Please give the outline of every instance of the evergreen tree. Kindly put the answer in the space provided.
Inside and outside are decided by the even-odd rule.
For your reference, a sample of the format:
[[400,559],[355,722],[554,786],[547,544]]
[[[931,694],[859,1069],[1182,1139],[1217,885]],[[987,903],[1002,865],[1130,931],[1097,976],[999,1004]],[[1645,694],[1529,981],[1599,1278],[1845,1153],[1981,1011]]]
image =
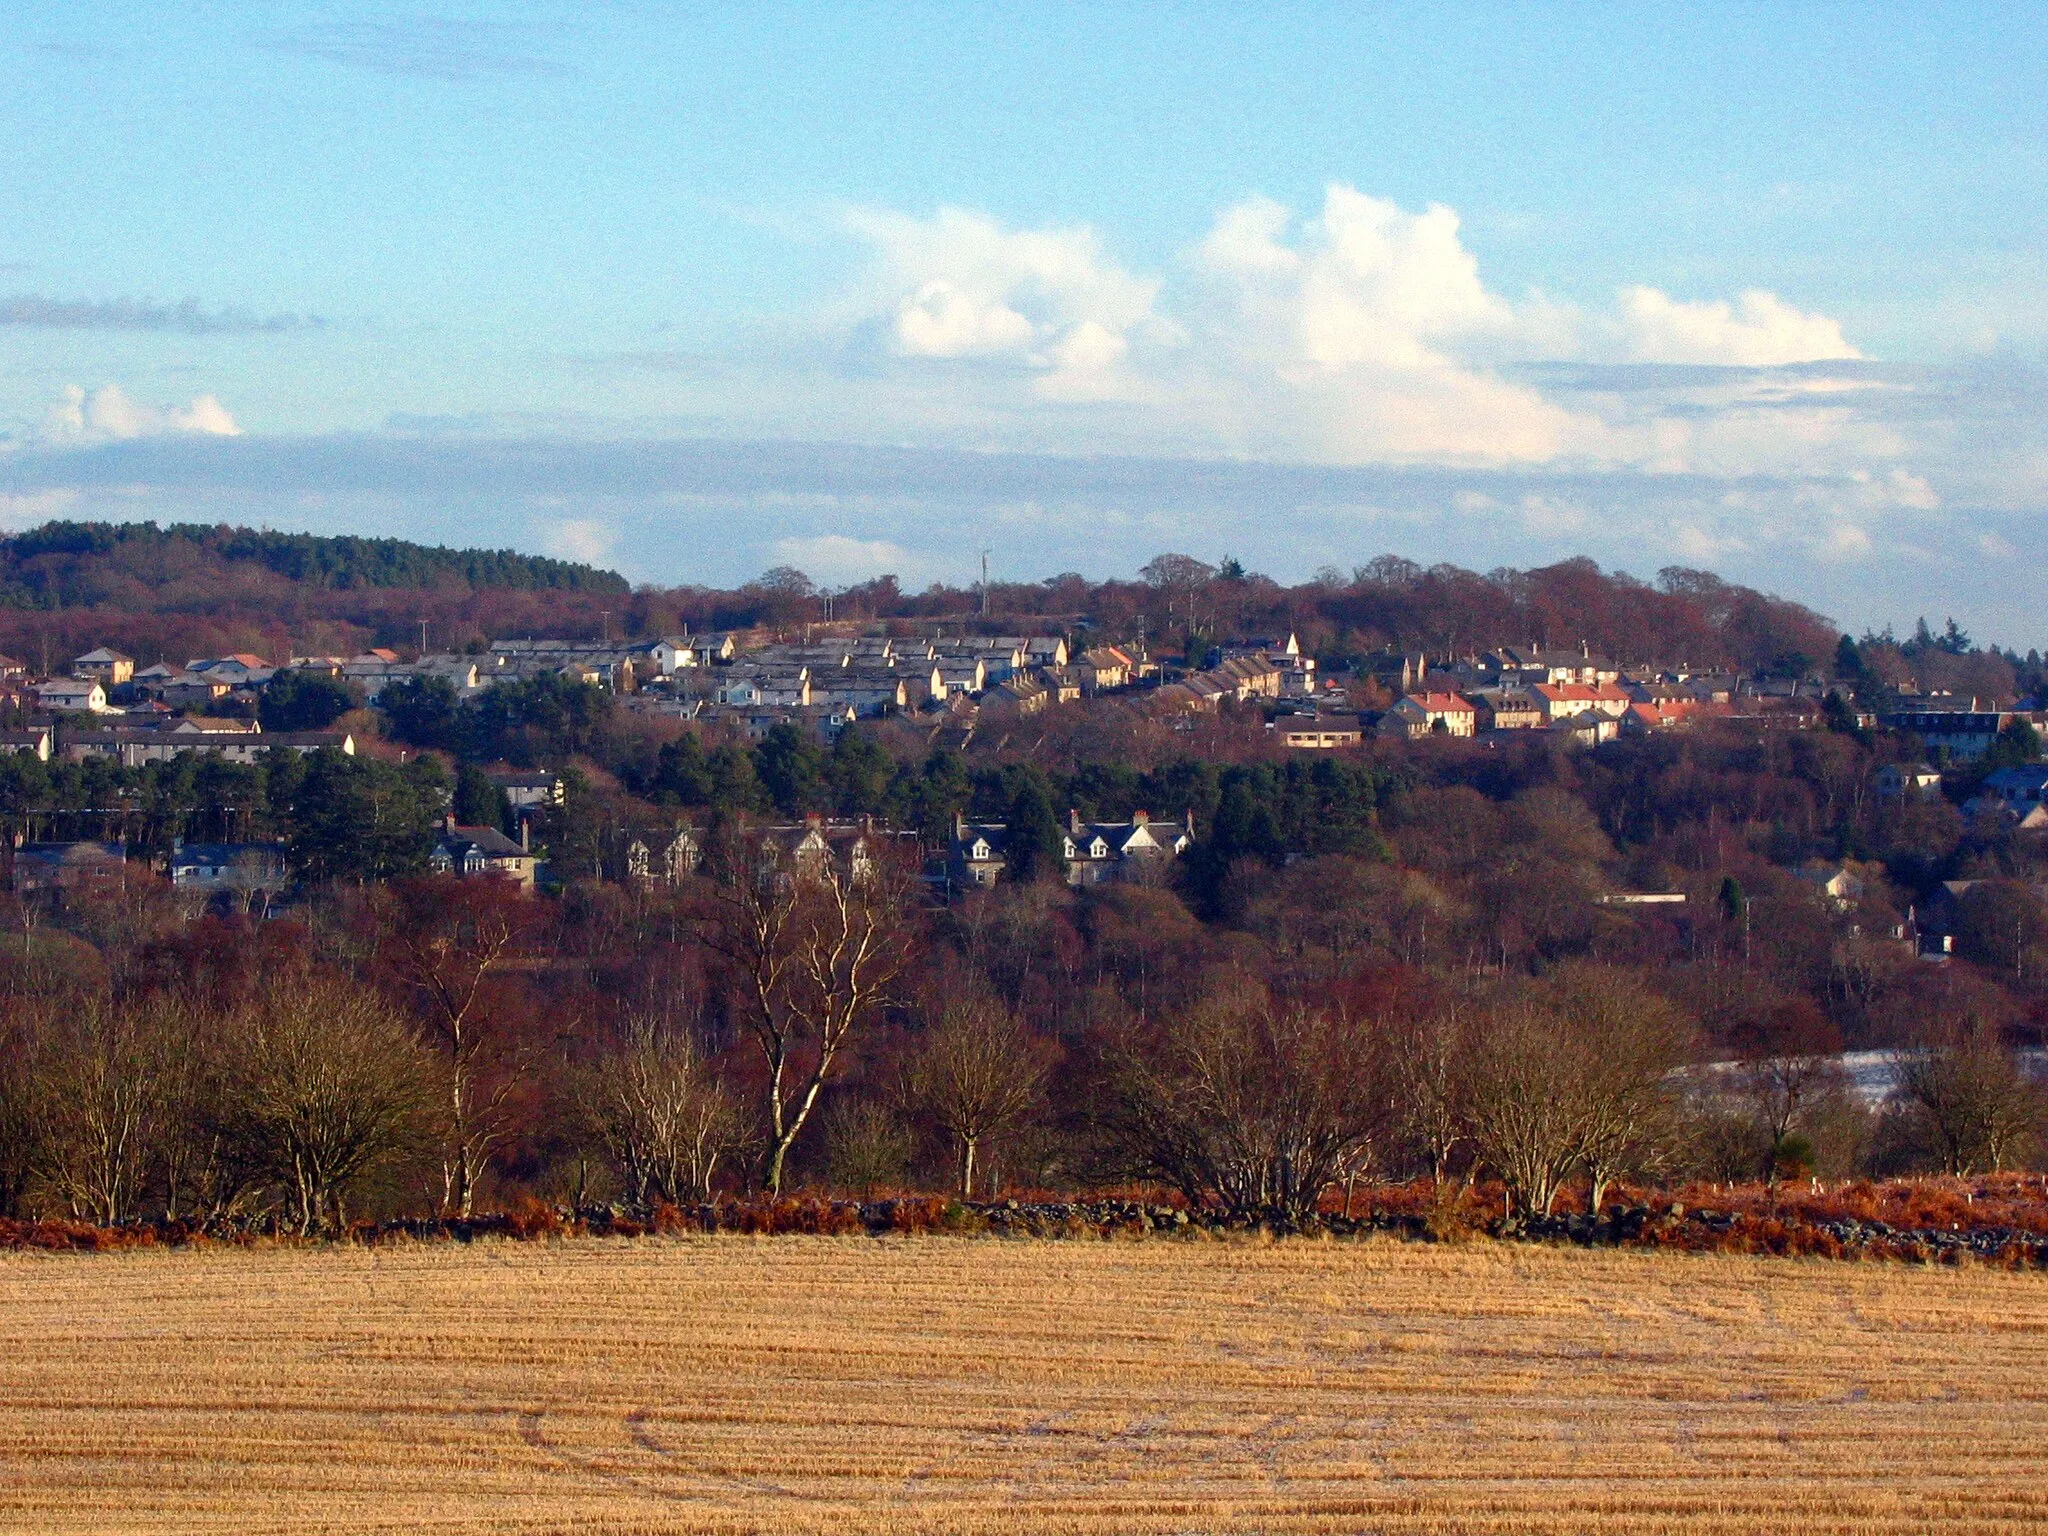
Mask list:
[[1018,883],[1065,878],[1067,870],[1062,830],[1041,775],[1022,776],[1009,808],[1004,849],[1007,878]]

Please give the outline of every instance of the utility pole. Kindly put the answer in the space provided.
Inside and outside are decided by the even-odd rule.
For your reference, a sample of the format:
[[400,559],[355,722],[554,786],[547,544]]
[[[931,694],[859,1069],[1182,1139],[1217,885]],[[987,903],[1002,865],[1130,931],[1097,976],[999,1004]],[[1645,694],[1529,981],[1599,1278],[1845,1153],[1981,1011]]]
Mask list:
[[990,610],[989,583],[989,562],[991,551],[985,548],[981,553],[981,565],[982,569],[980,603],[980,615],[986,619]]
[[423,659],[427,653],[429,620],[423,618],[419,621],[420,633],[420,654]]
[[601,644],[608,646],[609,642],[609,610],[601,610]]

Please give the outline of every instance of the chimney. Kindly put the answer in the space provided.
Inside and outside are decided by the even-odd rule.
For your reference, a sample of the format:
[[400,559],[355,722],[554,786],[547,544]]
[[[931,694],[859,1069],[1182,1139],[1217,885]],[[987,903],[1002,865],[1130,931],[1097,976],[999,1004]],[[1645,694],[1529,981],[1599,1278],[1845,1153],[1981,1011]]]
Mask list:
[[442,823],[444,833],[452,835],[456,827],[456,822],[452,810],[444,815]]
[[523,815],[518,818],[520,846],[523,852],[531,852],[530,837],[530,820]]
[[1133,825],[1141,827],[1149,824],[1149,812],[1144,810],[1133,810],[1131,819]]
[[1082,829],[1081,819],[1077,809],[1070,807],[1068,815],[1068,830],[1070,835],[1078,838]]

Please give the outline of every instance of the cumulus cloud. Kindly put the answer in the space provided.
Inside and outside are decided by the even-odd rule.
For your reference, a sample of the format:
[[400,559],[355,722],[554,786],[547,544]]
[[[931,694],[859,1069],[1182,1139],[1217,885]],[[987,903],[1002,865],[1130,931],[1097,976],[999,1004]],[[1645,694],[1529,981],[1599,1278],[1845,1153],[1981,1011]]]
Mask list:
[[43,423],[42,437],[58,443],[94,443],[167,434],[190,434],[233,437],[242,430],[220,401],[212,393],[197,395],[184,406],[160,407],[136,401],[117,384],[110,383],[90,391],[74,384],[66,387],[59,402],[51,408]]
[[[1895,455],[1899,443],[1867,430],[1844,395],[1866,380],[1768,375],[1769,370],[1862,359],[1836,321],[1756,288],[1726,300],[1682,301],[1648,285],[1622,289],[1611,307],[1586,312],[1535,292],[1512,297],[1488,286],[1454,209],[1437,203],[1418,210],[1335,183],[1307,217],[1263,196],[1225,207],[1170,280],[1134,274],[1115,261],[1088,227],[1012,230],[973,210],[947,209],[929,219],[862,209],[849,222],[875,253],[860,312],[889,355],[927,365],[1003,364],[1022,373],[1039,400],[1101,403],[1097,428],[1134,424],[1231,452],[1350,463],[1603,464],[1686,471],[1838,470],[1850,455]],[[1559,393],[1527,367],[1563,362],[1606,376]],[[1640,375],[1661,371],[1652,394]]]
[[1839,322],[1822,315],[1803,312],[1766,290],[1745,290],[1735,301],[1681,302],[1650,286],[1632,286],[1619,295],[1620,330],[1628,360],[1654,363],[1765,366],[1838,359],[1860,359],[1864,354],[1845,340]]
[[1111,398],[1127,391],[1118,371],[1134,339],[1171,345],[1178,333],[1153,310],[1162,283],[1134,276],[1105,256],[1097,233],[1085,226],[1009,231],[985,214],[947,207],[928,220],[883,210],[857,209],[847,217],[850,230],[871,244],[877,259],[869,284],[869,301],[880,306],[890,351],[899,357],[922,359],[1000,359],[1030,370],[1037,393],[1060,400]]

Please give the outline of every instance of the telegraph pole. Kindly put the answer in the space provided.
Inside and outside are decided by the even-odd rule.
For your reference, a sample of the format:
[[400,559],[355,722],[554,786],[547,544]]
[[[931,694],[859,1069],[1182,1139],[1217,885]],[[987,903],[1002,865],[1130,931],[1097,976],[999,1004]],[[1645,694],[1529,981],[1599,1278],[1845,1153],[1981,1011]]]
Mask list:
[[419,621],[420,631],[420,654],[423,659],[427,653],[428,643],[428,629],[429,621],[423,618]]
[[980,615],[986,619],[990,610],[989,583],[989,562],[991,551],[985,548],[981,553],[981,566],[982,572],[980,602]]

